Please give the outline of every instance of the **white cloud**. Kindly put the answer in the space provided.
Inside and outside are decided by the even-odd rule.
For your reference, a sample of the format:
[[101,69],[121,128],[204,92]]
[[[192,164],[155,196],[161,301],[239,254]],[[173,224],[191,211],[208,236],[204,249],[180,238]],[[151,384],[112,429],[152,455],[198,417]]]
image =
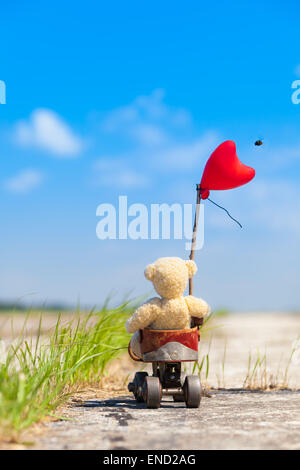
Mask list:
[[43,182],[44,176],[40,171],[31,169],[27,169],[20,172],[20,173],[9,179],[4,183],[4,186],[8,191],[16,193],[26,193],[38,187]]
[[138,109],[133,105],[128,105],[114,110],[108,113],[107,117],[103,121],[101,127],[103,131],[112,133],[120,130],[121,126],[125,123],[128,125],[130,123],[134,123],[138,118]]
[[139,144],[147,146],[152,145],[160,145],[164,144],[169,140],[171,131],[175,129],[187,127],[191,122],[190,114],[185,109],[175,109],[167,105],[163,102],[164,94],[163,90],[159,89],[154,91],[148,96],[139,96],[129,105],[112,110],[103,121],[101,127],[104,132],[115,133],[130,138]]
[[286,169],[299,164],[300,160],[300,143],[297,142],[284,145],[273,142],[271,147],[270,142],[264,142],[263,146],[259,147],[252,146],[253,149],[245,148],[240,151],[238,149],[238,155],[241,154],[243,161],[255,167],[258,173],[267,175],[274,174],[278,175],[280,177],[281,170]]
[[[106,186],[117,185],[121,188],[132,189],[150,186],[150,175],[155,180],[155,176],[159,172],[165,173],[170,171],[181,172],[188,172],[197,169],[199,180],[201,175],[201,171],[206,160],[217,144],[218,141],[216,133],[210,132],[191,142],[180,144],[172,141],[166,146],[158,146],[155,148],[136,149],[124,155],[120,155],[116,157],[103,156],[93,164],[96,172],[96,183]],[[144,167],[143,172],[136,169],[141,159]]]
[[116,186],[121,189],[136,189],[148,186],[149,184],[149,180],[144,174],[140,173],[134,169],[130,168],[130,163],[124,159],[101,158],[94,163],[94,169],[96,173],[96,179],[95,177],[96,184],[107,186]]
[[174,142],[169,146],[160,150],[160,151],[153,155],[153,158],[156,162],[156,164],[164,168],[172,170],[186,170],[188,171],[197,168],[200,170],[201,166],[210,155],[218,143],[218,137],[216,133],[212,132],[207,132],[200,138],[196,139],[191,142],[181,143],[179,144]]
[[167,136],[165,132],[160,127],[150,124],[141,124],[135,126],[131,131],[131,135],[135,137],[141,144],[149,145],[153,145],[158,146],[156,145],[162,144],[167,141]]
[[[170,107],[164,103],[164,90],[156,89],[149,95],[137,96],[129,105],[118,108],[108,113],[101,125],[102,132],[115,135],[117,139],[129,138],[133,146],[131,150],[127,152],[126,158],[133,163],[141,161],[147,172],[190,171],[200,168],[218,143],[218,137],[215,131],[206,132],[197,138],[191,116],[187,110]],[[119,155],[117,159],[122,159],[123,155]]]
[[[158,145],[154,147],[137,148],[126,154],[115,157],[103,156],[93,164],[96,172],[96,183],[106,186],[117,185],[121,188],[132,189],[150,186],[150,177],[154,182],[158,173],[181,172],[189,172],[194,170],[198,170],[198,178],[200,181],[201,172],[205,162],[218,143],[217,135],[213,132],[208,132],[201,137],[190,142],[182,143],[177,143],[173,141],[168,142],[168,145]],[[139,162],[142,162],[143,168],[142,172],[137,169]]]
[[52,111],[47,109],[36,109],[31,114],[28,121],[22,120],[17,123],[15,133],[15,137],[19,145],[26,147],[35,147],[49,152],[58,157],[71,157],[75,156],[81,151],[83,146],[80,138],[76,136],[67,124],[61,119],[59,115]]
[[272,164],[274,169],[277,169],[285,167],[300,159],[300,144],[293,145],[295,146],[290,146],[280,147],[269,152],[267,156]]
[[267,231],[268,230],[284,234],[291,234],[289,233],[299,234],[300,230],[300,220],[297,215],[300,211],[300,192],[299,185],[293,181],[283,180],[272,181],[260,180],[249,186],[248,196],[249,198],[249,205],[252,204],[252,219]]
[[[242,223],[244,230],[242,237],[255,233],[254,240],[258,240],[262,237],[272,237],[276,235],[280,236],[283,243],[292,238],[299,237],[300,229],[300,220],[297,215],[300,211],[300,189],[298,183],[284,179],[263,179],[258,176],[248,184],[233,190],[225,191],[211,191],[210,198],[228,210],[232,216],[236,218]],[[224,229],[232,230],[232,225],[225,213],[221,210],[204,201],[206,208],[205,216],[208,223],[213,226],[219,226],[223,225]]]

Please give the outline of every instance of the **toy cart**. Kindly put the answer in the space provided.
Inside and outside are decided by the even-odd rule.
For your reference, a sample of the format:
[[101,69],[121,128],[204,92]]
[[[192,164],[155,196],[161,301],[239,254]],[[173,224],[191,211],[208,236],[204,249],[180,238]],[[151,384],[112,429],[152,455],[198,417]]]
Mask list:
[[[192,375],[185,375],[180,364],[184,362],[194,362],[198,360],[198,343],[200,338],[198,326],[189,329],[177,330],[158,330],[146,329],[140,330],[140,341],[141,345],[142,359],[138,358],[133,352],[129,344],[128,351],[131,358],[136,361],[140,361],[146,363],[152,363],[153,375],[149,376],[147,372],[136,372],[133,382],[129,383],[128,390],[133,393],[137,402],[145,402],[148,408],[159,408],[163,396],[172,396],[174,401],[185,401],[187,408],[197,408],[200,406],[201,394],[201,386],[199,377]],[[198,324],[203,323],[199,320]]]

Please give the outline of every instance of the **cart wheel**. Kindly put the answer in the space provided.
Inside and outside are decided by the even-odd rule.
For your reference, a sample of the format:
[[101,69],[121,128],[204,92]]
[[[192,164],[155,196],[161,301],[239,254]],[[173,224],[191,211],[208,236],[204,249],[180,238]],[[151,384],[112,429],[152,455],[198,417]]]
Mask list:
[[173,397],[174,402],[184,402],[185,400],[184,395],[182,394],[174,394]]
[[[144,402],[143,393],[143,387],[146,377],[148,377],[148,373],[139,371],[140,372],[136,372],[133,383],[133,390],[134,395],[137,402]],[[128,390],[131,391],[133,391],[132,390]]]
[[198,376],[191,375],[186,377],[185,382],[183,387],[184,395],[184,399],[187,408],[197,408],[200,406],[201,396],[201,387],[200,380]]
[[143,389],[144,402],[145,400],[148,409],[149,408],[156,409],[160,407],[160,404],[162,396],[162,391],[160,381],[158,377],[151,377],[147,376],[145,379]]

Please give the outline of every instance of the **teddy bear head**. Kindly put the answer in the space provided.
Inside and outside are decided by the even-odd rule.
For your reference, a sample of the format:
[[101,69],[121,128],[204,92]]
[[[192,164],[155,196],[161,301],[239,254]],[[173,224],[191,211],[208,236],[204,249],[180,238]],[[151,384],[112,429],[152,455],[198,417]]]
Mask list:
[[191,278],[197,271],[197,267],[195,262],[191,260],[186,261],[176,257],[163,257],[148,265],[145,270],[145,278],[152,282],[157,293],[162,297],[169,299],[176,298],[183,295],[185,289],[189,278]]

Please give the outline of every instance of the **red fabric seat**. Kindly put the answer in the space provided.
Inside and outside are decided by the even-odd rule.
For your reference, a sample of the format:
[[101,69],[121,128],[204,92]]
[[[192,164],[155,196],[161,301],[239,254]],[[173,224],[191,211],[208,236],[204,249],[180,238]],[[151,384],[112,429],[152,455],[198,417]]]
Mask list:
[[158,349],[168,343],[172,342],[176,342],[182,344],[182,345],[195,351],[198,351],[199,334],[198,327],[193,327],[195,328],[176,330],[160,330],[146,329],[140,330],[141,351],[143,354],[154,351]]

